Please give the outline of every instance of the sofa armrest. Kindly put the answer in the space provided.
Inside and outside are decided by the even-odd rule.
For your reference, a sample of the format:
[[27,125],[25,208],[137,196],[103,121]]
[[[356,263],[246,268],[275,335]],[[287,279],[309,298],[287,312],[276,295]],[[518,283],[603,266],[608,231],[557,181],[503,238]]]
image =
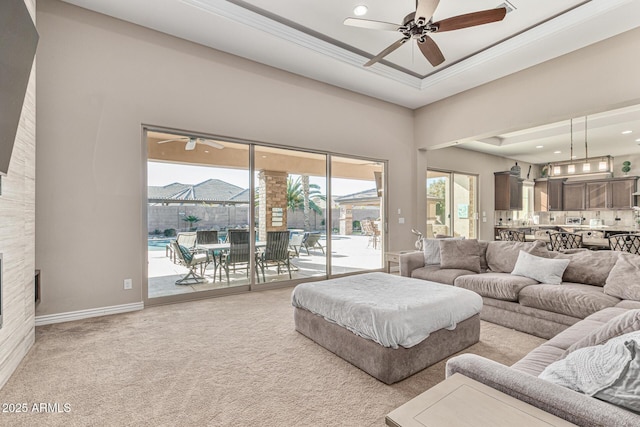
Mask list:
[[411,252],[400,255],[399,261],[400,275],[407,277],[411,277],[411,272],[418,268],[424,267],[424,253],[417,251],[415,252]]
[[546,381],[474,354],[464,354],[447,360],[446,371],[447,378],[455,373],[459,373],[563,419],[580,426],[640,426],[640,416],[613,405]]

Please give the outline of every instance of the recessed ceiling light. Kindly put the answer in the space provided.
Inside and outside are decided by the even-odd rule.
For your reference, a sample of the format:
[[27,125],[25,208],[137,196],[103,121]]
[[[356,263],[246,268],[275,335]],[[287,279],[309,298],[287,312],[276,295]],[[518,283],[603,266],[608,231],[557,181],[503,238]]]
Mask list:
[[357,16],[362,16],[366,14],[368,10],[367,6],[363,5],[359,5],[354,8],[353,13]]
[[537,145],[536,148],[539,149],[543,148],[545,146],[541,145]]
[[624,135],[630,134],[633,132],[630,130],[626,130],[621,133]]
[[639,138],[634,141],[636,142],[640,142],[640,138]]
[[561,154],[561,151],[557,150],[559,151],[554,151],[554,154]]
[[578,156],[574,155],[573,154],[572,159],[576,159],[577,157]]

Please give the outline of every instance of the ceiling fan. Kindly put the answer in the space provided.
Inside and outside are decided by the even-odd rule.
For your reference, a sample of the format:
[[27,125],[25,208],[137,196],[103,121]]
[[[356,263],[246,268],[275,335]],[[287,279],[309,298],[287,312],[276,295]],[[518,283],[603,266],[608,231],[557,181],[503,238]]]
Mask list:
[[416,0],[416,11],[409,14],[404,18],[402,25],[384,22],[354,18],[348,18],[343,21],[345,25],[378,30],[395,31],[402,33],[403,37],[385,49],[366,63],[365,67],[373,65],[411,39],[416,39],[420,50],[425,57],[434,67],[441,64],[446,59],[433,39],[428,35],[431,33],[451,31],[503,20],[507,12],[506,8],[502,7],[465,14],[433,22],[432,17],[441,0]]
[[179,137],[181,138],[176,138],[160,141],[156,143],[160,144],[167,143],[177,141],[181,141],[186,142],[185,149],[189,151],[194,150],[197,144],[201,144],[209,146],[213,148],[219,149],[223,149],[224,147],[223,145],[215,141],[202,138],[188,137]]

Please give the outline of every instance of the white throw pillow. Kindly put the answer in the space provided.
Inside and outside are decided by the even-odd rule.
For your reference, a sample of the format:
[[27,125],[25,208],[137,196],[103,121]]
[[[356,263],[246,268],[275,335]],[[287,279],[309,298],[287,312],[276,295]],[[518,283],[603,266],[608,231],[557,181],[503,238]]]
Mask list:
[[640,331],[635,331],[612,339],[602,345],[582,348],[574,351],[565,358],[551,364],[540,374],[539,378],[606,401],[636,412],[640,412],[640,395],[636,394],[640,387]]
[[518,258],[511,274],[525,277],[533,279],[541,283],[550,284],[561,284],[563,274],[570,261],[569,259],[558,259],[538,257],[527,252],[520,250]]

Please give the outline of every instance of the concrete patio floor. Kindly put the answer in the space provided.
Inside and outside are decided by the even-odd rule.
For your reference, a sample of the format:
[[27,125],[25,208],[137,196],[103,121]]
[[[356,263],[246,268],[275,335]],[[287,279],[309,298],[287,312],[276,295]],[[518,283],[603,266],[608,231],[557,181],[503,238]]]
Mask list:
[[[214,280],[214,268],[213,263],[208,266],[205,272],[206,282],[188,285],[178,285],[174,283],[188,273],[188,269],[171,261],[166,255],[165,249],[148,251],[149,298],[181,294],[248,284],[249,280],[246,274],[246,269],[230,273],[229,284],[223,271],[221,282],[218,271]],[[338,236],[333,235],[332,240],[332,274],[340,274],[357,271],[377,269],[383,266],[383,255],[379,245],[375,250],[369,243],[369,237],[360,235]],[[326,275],[326,258],[320,249],[309,250],[309,254],[303,249],[298,257],[294,257],[291,261],[296,270],[291,272],[292,279]],[[278,275],[276,267],[265,269],[265,281],[271,283],[290,279],[286,270]],[[326,240],[320,240],[321,245],[326,248]],[[260,274],[260,283],[262,283],[262,274]]]

